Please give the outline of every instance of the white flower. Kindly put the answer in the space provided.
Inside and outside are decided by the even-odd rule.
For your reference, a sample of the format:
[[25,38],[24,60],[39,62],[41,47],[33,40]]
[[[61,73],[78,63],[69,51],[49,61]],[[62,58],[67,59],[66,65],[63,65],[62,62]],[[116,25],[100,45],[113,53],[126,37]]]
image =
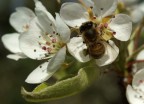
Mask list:
[[64,62],[65,60],[66,51],[66,47],[65,44],[69,41],[70,35],[70,30],[67,25],[63,22],[58,13],[56,13],[56,21],[53,17],[46,9],[42,4],[40,1],[36,0],[35,1],[36,9],[35,7],[36,17],[32,20],[31,20],[28,31],[23,33],[20,37],[20,48],[24,54],[28,57],[32,59],[41,60],[46,59],[47,61],[38,66],[34,71],[32,71],[25,81],[28,83],[40,83],[47,80],[49,78],[59,69]]
[[21,33],[27,31],[29,28],[29,23],[35,16],[35,15],[30,9],[23,7],[18,7],[20,8],[16,8],[16,12],[13,13],[10,17],[10,23],[18,33],[14,33],[6,34],[2,36],[2,41],[4,45],[7,49],[13,53],[14,54],[9,54],[7,57],[11,59],[18,60],[21,58],[26,58],[26,57],[20,49],[19,46],[19,37]]
[[126,95],[128,100],[130,104],[144,104],[144,68],[141,69],[134,75],[132,83],[132,86],[130,85],[127,86]]
[[[103,41],[106,41],[102,44],[104,44],[106,50],[105,53],[102,58],[98,59],[96,59],[96,63],[100,66],[103,66],[112,63],[117,57],[119,53],[119,49],[118,48],[114,43],[114,42],[110,40],[110,39],[114,37],[119,40],[124,41],[130,40],[129,39],[131,34],[132,28],[132,24],[131,20],[128,15],[122,14],[118,14],[114,16],[114,13],[116,9],[117,5],[117,0],[83,0],[83,1],[82,5],[78,3],[69,2],[63,4],[60,10],[60,14],[65,23],[71,27],[75,28],[79,28],[82,24],[88,21],[92,21],[93,23],[97,24],[97,27],[96,27],[99,34]],[[78,38],[72,38],[68,44],[68,49],[71,54],[77,59],[82,62],[85,62],[90,60],[90,56],[85,56],[83,52],[84,49],[87,49],[87,47],[83,42],[83,41],[82,37]]]

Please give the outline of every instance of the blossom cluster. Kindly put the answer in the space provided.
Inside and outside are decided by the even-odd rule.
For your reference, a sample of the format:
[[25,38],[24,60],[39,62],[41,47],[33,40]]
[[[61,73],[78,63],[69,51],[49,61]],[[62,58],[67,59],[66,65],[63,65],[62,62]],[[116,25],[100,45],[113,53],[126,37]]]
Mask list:
[[[2,37],[2,40],[6,48],[10,50],[13,54],[8,55],[7,57],[12,59],[17,60],[21,58],[29,58],[37,60],[43,60],[47,59],[47,61],[43,63],[39,66],[30,74],[26,80],[26,82],[31,83],[40,83],[46,80],[52,76],[56,70],[58,70],[64,62],[66,54],[66,48],[71,55],[81,62],[86,62],[92,59],[95,59],[95,60],[97,65],[102,66],[110,64],[116,59],[119,53],[119,49],[111,39],[115,38],[121,41],[127,41],[130,37],[132,28],[132,24],[131,20],[129,16],[125,14],[114,14],[117,7],[117,0],[108,0],[110,1],[103,0],[99,1],[99,0],[88,1],[88,0],[81,1],[80,3],[68,2],[62,4],[60,11],[60,16],[57,12],[55,18],[47,11],[40,1],[34,0],[35,4],[35,13],[31,10],[27,8],[23,7],[17,8],[15,13],[12,14],[10,18],[10,22],[17,32],[18,33],[7,34]],[[78,37],[74,37],[70,39],[71,32],[69,27],[79,29],[82,24],[87,22],[90,21],[96,25],[95,29],[98,33],[101,43],[104,47],[104,53],[101,57],[96,59],[94,58],[89,54],[84,54],[84,50],[90,47],[84,42],[83,35],[81,32]]]
[[[2,36],[2,41],[4,45],[12,54],[7,55],[8,58],[15,60],[23,59],[28,58],[36,60],[44,60],[45,62],[40,65],[29,74],[25,81],[25,82],[33,84],[38,84],[43,82],[47,80],[58,70],[64,65],[66,58],[69,54],[79,62],[84,63],[91,61],[94,61],[96,65],[100,67],[112,64],[117,58],[121,51],[118,43],[122,41],[127,41],[131,38],[132,26],[132,20],[135,21],[138,17],[134,17],[136,12],[134,11],[132,12],[131,17],[126,14],[119,13],[117,8],[119,1],[117,0],[79,0],[79,2],[66,2],[62,4],[59,13],[55,13],[54,17],[43,5],[39,0],[34,0],[35,4],[35,10],[33,11],[28,8],[24,7],[20,7],[16,8],[16,12],[12,13],[10,17],[10,23],[17,32],[13,33],[6,34]],[[126,96],[130,104],[144,104],[144,79],[143,75],[144,71],[143,62],[132,64],[132,71],[133,77],[132,86],[130,85],[127,86]],[[135,60],[144,60],[144,50],[140,51]],[[72,30],[77,30],[77,36],[73,36]]]

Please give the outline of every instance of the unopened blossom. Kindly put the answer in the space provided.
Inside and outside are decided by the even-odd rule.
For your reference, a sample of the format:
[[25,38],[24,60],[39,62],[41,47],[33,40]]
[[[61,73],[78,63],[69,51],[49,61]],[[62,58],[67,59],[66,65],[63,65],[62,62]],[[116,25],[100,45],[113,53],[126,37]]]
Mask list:
[[144,68],[141,69],[134,75],[132,83],[132,87],[131,85],[128,85],[126,91],[126,95],[127,99],[130,104],[144,104]]
[[[101,58],[97,59],[96,60],[97,65],[102,66],[107,65],[113,62],[117,57],[119,53],[119,49],[111,39],[114,38],[115,38],[121,41],[125,41],[129,40],[131,34],[132,28],[132,24],[131,20],[129,16],[124,14],[119,14],[115,15],[114,13],[117,7],[117,0],[79,0],[81,1],[81,5],[80,3],[68,2],[63,4],[60,10],[60,14],[65,23],[70,26],[70,27],[79,29],[83,23],[90,21],[97,25],[96,28],[97,32],[98,32],[105,47],[105,52],[103,56]],[[91,59],[90,55],[85,55],[83,51],[88,48],[87,47],[85,43],[83,43],[82,33],[79,38],[76,37],[72,38],[68,44],[67,44],[69,52],[78,60],[82,62],[86,62],[90,60]]]
[[21,58],[26,58],[26,57],[23,53],[19,47],[19,37],[21,33],[28,31],[29,27],[29,23],[34,17],[35,19],[35,14],[29,9],[25,7],[18,7],[17,9],[16,7],[16,12],[12,13],[10,17],[10,21],[9,19],[11,25],[12,25],[17,32],[18,33],[12,33],[6,34],[2,36],[2,41],[4,45],[9,51],[13,53],[14,54],[10,54],[6,56],[11,59],[17,60]]

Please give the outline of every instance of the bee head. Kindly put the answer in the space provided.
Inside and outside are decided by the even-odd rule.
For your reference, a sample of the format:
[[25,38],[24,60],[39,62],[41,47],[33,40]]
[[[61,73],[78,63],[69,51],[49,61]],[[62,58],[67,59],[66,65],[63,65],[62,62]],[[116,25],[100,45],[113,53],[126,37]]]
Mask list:
[[79,29],[81,33],[82,33],[87,30],[91,29],[93,26],[93,22],[89,21],[84,23],[80,26],[80,28]]

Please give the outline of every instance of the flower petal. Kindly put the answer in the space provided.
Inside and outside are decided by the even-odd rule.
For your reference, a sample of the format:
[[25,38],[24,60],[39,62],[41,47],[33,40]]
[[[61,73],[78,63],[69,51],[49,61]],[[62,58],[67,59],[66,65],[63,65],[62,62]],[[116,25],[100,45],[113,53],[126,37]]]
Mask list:
[[[135,87],[141,88],[142,91],[144,91],[144,68],[142,69],[141,69],[137,72],[136,73],[133,78],[132,85],[135,89]],[[143,87],[142,88],[142,86],[143,86]]]
[[16,33],[12,33],[10,34],[6,34],[2,36],[2,41],[4,45],[7,49],[13,53],[17,53],[22,51],[20,50],[19,45],[19,38],[20,34]]
[[55,35],[56,31],[57,33],[55,25],[53,22],[54,21],[50,21],[52,20],[47,16],[46,12],[45,12],[41,10],[37,9],[36,12],[38,20],[40,24],[39,23],[40,26],[43,30],[44,31],[48,33],[48,34]]
[[35,10],[36,12],[40,10],[41,11],[45,12],[47,16],[52,22],[54,25],[55,23],[55,19],[54,18],[47,10],[39,0],[34,0],[36,8],[35,6]]
[[18,7],[20,8],[16,8],[16,12],[13,13],[10,17],[10,24],[14,27],[16,31],[21,32],[27,31],[29,26],[29,23],[31,20],[32,19],[36,16],[35,15],[32,10],[29,9],[24,7]]
[[70,37],[70,29],[69,28],[63,21],[60,17],[58,13],[56,13],[56,21],[57,31],[60,35],[62,39],[63,42],[66,43],[69,41]]
[[137,91],[135,90],[129,85],[128,84],[126,92],[126,96],[130,104],[143,104],[143,99],[141,99],[139,93],[135,92]]
[[47,67],[49,63],[50,62],[46,62],[40,65],[34,70],[30,73],[25,81],[25,82],[33,84],[36,84],[41,83],[45,81],[51,77],[54,73],[55,72],[47,72]]
[[143,50],[139,52],[136,58],[136,60],[144,60],[144,50]]
[[90,59],[89,55],[85,55],[84,52],[85,49],[87,49],[87,47],[84,43],[83,45],[83,41],[82,37],[75,37],[71,39],[69,43],[67,43],[67,47],[70,54],[75,57],[78,61],[82,62],[86,62],[90,60]]
[[42,37],[42,33],[40,31],[34,30],[36,31],[30,31],[23,33],[20,37],[20,47],[23,53],[30,58],[40,60],[45,58],[46,56],[44,55],[48,55],[48,52],[45,50],[43,50],[40,44],[40,42],[45,42]]
[[94,2],[91,0],[82,0],[85,4],[87,7],[94,7]]
[[57,71],[62,65],[64,63],[66,54],[66,47],[64,47],[58,51],[55,56],[51,59],[47,68],[47,72],[49,73]]
[[94,10],[97,16],[100,17],[105,17],[113,14],[115,11],[117,7],[117,2],[119,1],[115,0],[93,0],[95,4],[96,9]]
[[20,60],[18,59],[23,59],[28,57],[26,56],[22,53],[17,53],[15,54],[11,54],[7,55],[7,58],[12,59],[16,61]]
[[143,11],[138,8],[136,8],[131,12],[130,13],[132,14],[130,14],[133,22],[136,23],[137,23],[143,19]]
[[110,64],[114,61],[115,61],[115,60],[117,57],[119,53],[119,49],[115,44],[113,41],[109,40],[109,42],[108,40],[109,44],[107,43],[103,43],[105,44],[105,50],[106,48],[105,53],[102,57],[103,58],[97,59],[96,58],[96,62],[98,66],[102,66]]
[[[144,62],[138,62],[140,63],[135,63],[133,66],[133,71],[135,72],[143,68],[144,68]],[[140,51],[136,58],[136,60],[144,60],[144,50]]]
[[48,79],[59,69],[64,62],[66,53],[66,47],[64,47],[60,50],[59,51],[49,62],[46,62],[44,63],[38,67],[31,73],[30,74],[27,78],[26,81],[28,83],[40,83],[47,80]]
[[85,8],[81,5],[77,3],[76,3],[68,2],[70,3],[65,3],[61,6],[60,13],[61,18],[66,22],[66,24],[72,27],[74,27],[79,26],[77,27],[81,26],[81,24],[87,21],[88,21],[89,17],[88,19],[88,15]]
[[122,41],[126,41],[129,40],[132,30],[132,24],[131,20],[129,16],[124,14],[119,14],[115,16],[115,19],[114,17],[109,25],[110,28],[115,32],[117,33],[114,35],[115,38]]

